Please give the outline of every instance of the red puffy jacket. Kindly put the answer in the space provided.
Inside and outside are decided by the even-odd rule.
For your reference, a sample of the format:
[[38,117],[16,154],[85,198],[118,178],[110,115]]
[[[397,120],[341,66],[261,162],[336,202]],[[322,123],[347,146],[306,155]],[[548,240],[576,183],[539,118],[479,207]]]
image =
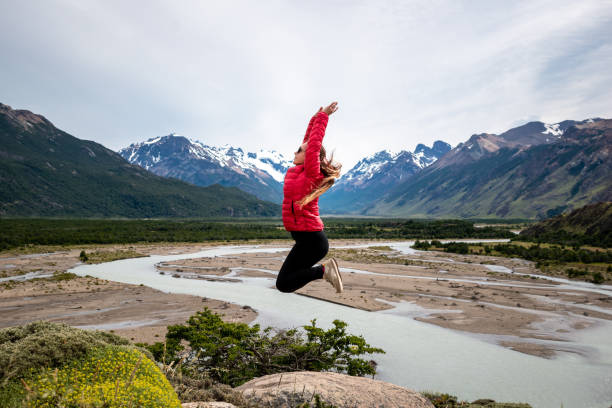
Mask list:
[[319,216],[318,197],[302,207],[297,202],[317,188],[324,177],[320,170],[320,151],[328,120],[328,115],[324,112],[318,112],[310,121],[303,142],[308,142],[306,150],[304,163],[288,169],[284,181],[284,195],[282,207],[283,224],[287,231],[321,231],[324,227],[323,223]]

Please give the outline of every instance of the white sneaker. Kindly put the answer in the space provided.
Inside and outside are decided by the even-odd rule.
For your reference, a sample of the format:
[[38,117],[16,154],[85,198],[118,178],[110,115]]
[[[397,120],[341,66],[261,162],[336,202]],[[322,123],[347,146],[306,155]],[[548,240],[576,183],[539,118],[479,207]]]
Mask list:
[[331,284],[335,289],[337,293],[343,293],[343,284],[338,265],[334,258],[330,258],[324,265],[324,274],[323,278]]

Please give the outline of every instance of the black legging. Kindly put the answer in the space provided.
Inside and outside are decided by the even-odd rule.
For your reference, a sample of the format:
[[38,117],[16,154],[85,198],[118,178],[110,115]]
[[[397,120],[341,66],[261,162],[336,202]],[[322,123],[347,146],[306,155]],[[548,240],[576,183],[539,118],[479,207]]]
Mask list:
[[314,264],[320,260],[327,254],[329,247],[328,241],[323,231],[292,231],[291,236],[296,242],[289,254],[287,256],[281,268],[277,278],[276,285],[277,289],[285,293],[293,292],[312,281],[323,277],[323,267],[320,265],[313,267]]

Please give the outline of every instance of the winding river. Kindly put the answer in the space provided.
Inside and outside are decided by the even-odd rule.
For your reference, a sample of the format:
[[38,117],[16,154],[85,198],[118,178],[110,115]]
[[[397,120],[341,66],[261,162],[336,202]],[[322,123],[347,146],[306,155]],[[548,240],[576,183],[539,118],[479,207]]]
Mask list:
[[[568,407],[587,407],[608,408],[612,402],[612,322],[593,318],[596,323],[592,328],[572,333],[567,345],[581,353],[561,353],[553,359],[546,359],[513,351],[495,344],[495,336],[479,335],[460,332],[417,321],[412,318],[426,313],[411,302],[396,303],[393,309],[377,312],[369,312],[293,294],[284,294],[272,288],[274,282],[269,278],[252,278],[240,277],[240,283],[175,278],[159,274],[155,267],[157,263],[186,259],[258,252],[269,253],[284,251],[289,247],[272,247],[246,246],[221,246],[190,254],[159,256],[121,260],[102,264],[77,266],[69,271],[82,276],[88,275],[119,282],[145,285],[165,292],[187,294],[213,298],[253,307],[259,313],[255,323],[281,328],[300,327],[316,317],[319,326],[330,327],[334,318],[347,321],[349,333],[361,334],[371,345],[383,348],[387,354],[373,356],[379,364],[376,378],[419,391],[434,391],[452,393],[464,401],[490,397],[497,401],[526,402],[535,407],[551,408]],[[599,286],[560,279],[566,288],[594,291],[612,296],[612,286]],[[375,245],[387,245],[404,253],[415,253],[410,247],[412,242],[375,243]],[[491,265],[492,269],[503,272],[503,268]]]

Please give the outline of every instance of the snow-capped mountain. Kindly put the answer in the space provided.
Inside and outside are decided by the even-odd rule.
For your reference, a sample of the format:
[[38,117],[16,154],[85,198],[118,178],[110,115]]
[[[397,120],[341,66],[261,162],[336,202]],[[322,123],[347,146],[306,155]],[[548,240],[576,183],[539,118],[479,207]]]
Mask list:
[[564,132],[572,126],[579,124],[591,123],[600,118],[594,118],[581,121],[567,120],[557,123],[549,124],[537,121],[527,123],[521,126],[509,130],[499,135],[486,133],[472,135],[468,141],[459,144],[441,160],[436,163],[434,167],[439,168],[455,164],[465,164],[479,160],[483,157],[498,151],[500,148],[515,148],[519,147],[525,149],[533,146],[554,143],[562,139]]
[[441,141],[436,141],[431,148],[419,143],[414,152],[407,151],[393,152],[385,150],[377,152],[361,160],[349,171],[338,180],[331,190],[321,197],[320,204],[322,212],[329,213],[348,213],[364,207],[374,201],[396,185],[406,180],[414,174],[424,168],[429,166],[451,149],[450,145]]
[[493,134],[474,135],[467,141],[458,145],[437,161],[394,188],[362,211],[360,215],[439,218],[549,218],[570,209],[593,203],[612,200],[612,161],[608,158],[612,147],[612,120],[594,118],[581,121],[567,121],[551,124],[532,122],[497,135]]
[[182,136],[174,134],[152,138],[144,142],[133,144],[119,151],[119,154],[131,163],[138,165],[158,175],[180,179],[201,186],[220,184],[224,186],[232,186],[255,195],[259,198],[278,203],[282,201],[282,184],[286,170],[292,166],[292,162],[276,151],[247,152],[242,149],[226,145],[219,147],[206,145],[199,141]]

